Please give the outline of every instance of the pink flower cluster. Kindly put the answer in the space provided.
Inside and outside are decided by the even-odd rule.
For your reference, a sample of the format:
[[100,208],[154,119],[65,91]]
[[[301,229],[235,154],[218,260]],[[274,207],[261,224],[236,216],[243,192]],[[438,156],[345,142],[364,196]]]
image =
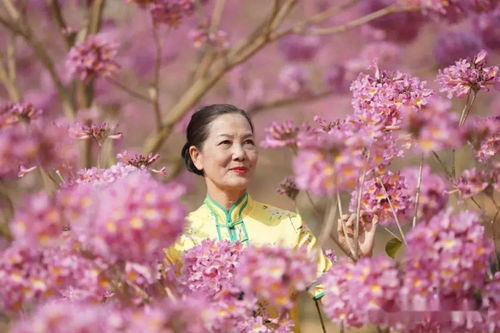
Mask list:
[[112,262],[116,260],[151,263],[162,258],[161,250],[171,245],[182,232],[184,226],[185,210],[179,203],[179,198],[184,192],[184,188],[177,184],[163,184],[155,180],[148,172],[137,170],[102,188],[96,187],[93,192],[92,205],[87,214],[93,214],[92,218],[87,218],[74,224],[75,233],[81,238],[83,243],[88,245],[93,252],[102,256]]
[[290,249],[279,247],[254,247],[248,247],[241,256],[236,278],[245,292],[255,293],[258,298],[266,301],[279,309],[291,309],[293,303],[292,298],[294,293],[298,291],[305,290],[316,278],[317,269],[310,252],[305,248]]
[[465,96],[472,91],[476,93],[480,90],[489,90],[489,86],[500,84],[500,79],[499,70],[497,66],[486,67],[486,62],[487,52],[483,50],[474,57],[469,59],[462,59],[458,61],[453,65],[439,71],[437,78],[437,81],[441,86],[440,92],[446,92],[448,98]]
[[465,136],[467,141],[471,144],[474,149],[477,160],[482,163],[487,163],[495,156],[500,155],[500,116],[494,117],[476,117],[466,124]]
[[[485,280],[485,275],[489,264],[488,260],[493,250],[493,243],[486,237],[484,229],[477,214],[469,211],[465,211],[453,216],[449,212],[437,214],[428,223],[420,222],[407,236],[408,249],[404,261],[404,265],[406,270],[402,295],[403,307],[409,310],[418,310],[429,309],[435,293],[441,298],[470,298],[474,289],[483,287]],[[461,305],[455,304],[448,305],[444,304],[438,305],[441,310],[451,310]]]
[[276,149],[286,147],[290,147],[294,148],[297,144],[297,135],[299,134],[300,128],[293,120],[288,120],[280,123],[276,122],[272,122],[271,126],[265,129],[265,133],[266,135],[264,139],[261,143],[261,147],[269,149]]
[[286,195],[291,199],[294,200],[297,196],[299,192],[299,190],[295,181],[292,177],[286,177],[280,184],[278,188],[276,190],[279,194]]
[[212,46],[219,48],[225,48],[229,46],[229,36],[227,32],[223,30],[218,30],[215,32],[209,32],[207,28],[199,27],[201,28],[194,29],[189,32],[189,36],[192,41],[195,48],[200,48],[207,43]]
[[[378,174],[374,171],[368,173],[364,181],[363,190],[361,194],[360,210],[372,216],[377,216],[379,221],[383,225],[395,224],[394,213],[400,219],[411,212],[408,211],[412,204],[412,198],[409,194],[404,177],[398,172],[394,173],[388,170],[383,174]],[[357,210],[358,191],[356,189],[351,196],[351,200],[349,209],[354,214]]]
[[330,319],[337,322],[344,321],[347,325],[352,326],[359,327],[366,323],[373,323],[376,314],[381,311],[388,312],[394,310],[395,303],[394,302],[399,292],[401,282],[399,276],[399,272],[394,262],[387,258],[383,257],[376,257],[372,258],[364,258],[353,264],[345,260],[338,263],[328,272],[322,278],[326,291],[324,301],[324,308],[325,312]]
[[485,170],[476,170],[476,168],[471,168],[473,169],[464,170],[462,174],[459,178],[454,181],[455,186],[459,192],[461,198],[466,199],[474,196],[484,191],[490,184],[489,180],[489,173]]
[[123,134],[119,132],[115,132],[115,127],[110,125],[106,123],[99,123],[88,125],[83,124],[79,123],[76,123],[71,127],[70,132],[73,137],[77,139],[93,139],[101,147],[106,139],[119,139],[123,137]]
[[22,244],[16,241],[0,254],[0,283],[2,287],[0,291],[0,311],[15,311],[21,309],[25,304],[29,304],[48,297],[61,297],[73,301],[89,300],[94,301],[101,301],[110,296],[108,283],[106,279],[101,273],[105,267],[99,260],[93,260],[81,256],[77,249],[79,245],[68,234],[60,238],[58,243],[50,247],[41,248],[33,248],[28,244]]
[[43,113],[43,110],[37,108],[30,103],[10,103],[5,105],[0,108],[0,129],[5,128],[9,126],[14,125],[20,122],[24,122],[28,123],[34,119],[40,118]]
[[279,72],[279,82],[285,93],[293,95],[305,95],[310,93],[308,80],[309,82],[308,74],[305,68],[297,65],[287,65]]
[[69,170],[76,160],[77,154],[77,148],[67,134],[67,129],[59,124],[39,117],[41,111],[35,110],[29,105],[19,105],[12,107],[7,107],[8,112],[2,112],[0,116],[0,121],[4,121],[0,126],[0,159],[2,162],[0,165],[0,177],[22,177],[25,173],[34,169],[40,165],[49,170],[54,168],[64,171]]
[[403,111],[403,122],[402,127],[411,135],[414,142],[415,148],[425,154],[429,154],[434,151],[439,151],[447,149],[456,148],[463,144],[463,133],[459,127],[459,122],[456,114],[450,111],[451,103],[447,100],[437,98],[433,98],[421,111],[415,112],[409,108]]
[[123,320],[119,313],[108,306],[101,306],[90,304],[82,304],[67,302],[53,301],[40,306],[30,318],[27,318],[15,324],[11,329],[11,333],[33,333],[36,327],[36,332],[41,333],[70,333],[85,332],[108,333],[115,333],[122,332]]
[[88,169],[83,169],[78,171],[76,177],[70,181],[66,186],[70,186],[71,183],[84,184],[101,185],[110,184],[128,175],[137,171],[137,167],[119,162],[106,169],[97,168],[95,167]]
[[[153,20],[157,23],[165,24],[172,27],[175,27],[179,25],[183,19],[192,15],[195,11],[197,5],[195,0],[154,0],[150,2],[150,12]],[[199,3],[204,4],[209,0],[203,0]]]
[[101,35],[90,35],[86,41],[75,44],[71,49],[66,60],[66,65],[71,74],[80,80],[87,82],[99,76],[110,76],[119,69],[119,66],[115,60],[118,46],[114,43],[108,41]]
[[310,61],[315,57],[319,50],[321,46],[321,41],[318,35],[308,35],[304,36],[298,35],[290,35],[285,37],[278,40],[278,45],[279,49],[288,61]]
[[251,291],[242,291],[239,278],[240,260],[245,251],[241,243],[232,243],[225,241],[204,240],[201,244],[186,251],[183,258],[183,265],[180,274],[177,278],[180,282],[177,292],[188,300],[194,298],[203,298],[206,302],[205,309],[210,309],[211,318],[205,322],[210,332],[276,332],[290,332],[291,324],[286,320],[279,320],[275,318],[270,318],[266,310]]
[[401,119],[400,110],[403,107],[419,110],[426,105],[429,97],[433,92],[426,88],[426,82],[402,72],[381,71],[375,64],[374,72],[372,75],[360,73],[355,81],[353,81],[350,88],[353,96],[352,104],[354,108],[354,113],[362,123],[373,125],[378,125],[386,129],[393,129],[398,127]]
[[[448,187],[443,179],[437,174],[431,172],[430,168],[427,165],[423,167],[417,216],[420,221],[422,219],[427,220],[437,214],[445,208],[449,200]],[[419,169],[415,167],[405,169],[400,173],[405,180],[410,198],[416,198],[419,173]],[[414,202],[409,212],[412,214],[414,213]]]
[[235,275],[239,260],[243,247],[243,243],[232,243],[228,241],[215,242],[211,240],[204,240],[201,244],[185,252],[183,259],[183,265],[181,273],[181,280],[186,289],[185,292],[189,294],[194,294],[203,295],[211,298],[222,291],[234,289]]

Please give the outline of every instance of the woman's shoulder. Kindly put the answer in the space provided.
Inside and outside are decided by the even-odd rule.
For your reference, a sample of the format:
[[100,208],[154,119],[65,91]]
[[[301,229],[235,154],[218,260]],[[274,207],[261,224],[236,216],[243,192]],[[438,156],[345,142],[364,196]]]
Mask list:
[[301,218],[299,214],[295,212],[277,207],[269,204],[256,201],[254,201],[253,207],[251,215],[259,219],[271,221],[291,221],[295,223],[301,223]]

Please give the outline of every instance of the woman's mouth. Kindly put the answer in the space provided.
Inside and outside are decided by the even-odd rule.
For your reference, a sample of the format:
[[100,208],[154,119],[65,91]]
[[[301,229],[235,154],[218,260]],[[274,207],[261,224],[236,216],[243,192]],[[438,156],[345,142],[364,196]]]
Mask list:
[[236,168],[231,168],[230,170],[240,175],[243,174],[245,174],[248,170],[248,168],[244,167],[234,167]]

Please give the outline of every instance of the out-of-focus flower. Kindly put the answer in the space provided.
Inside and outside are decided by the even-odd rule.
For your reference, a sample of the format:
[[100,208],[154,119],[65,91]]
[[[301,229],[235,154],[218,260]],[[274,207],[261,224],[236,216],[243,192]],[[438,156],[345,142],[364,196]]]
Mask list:
[[401,283],[398,270],[394,262],[387,258],[383,257],[376,257],[372,258],[363,258],[354,265],[346,260],[342,261],[336,265],[328,272],[322,278],[325,288],[324,308],[325,312],[331,320],[338,322],[342,321],[351,326],[359,327],[366,323],[375,323],[377,316],[372,316],[378,312],[384,313],[394,311],[397,301],[399,290]]
[[83,169],[78,171],[76,177],[70,181],[70,183],[85,184],[100,185],[110,184],[128,175],[137,171],[137,168],[131,165],[125,164],[120,162],[106,169],[102,169],[94,167],[89,169]]
[[[374,27],[383,31],[385,35],[385,39],[394,40],[400,42],[410,42],[416,38],[424,22],[422,15],[416,12],[403,12],[401,13],[393,13],[371,21],[369,24]],[[380,10],[394,3],[394,0],[373,0],[363,3],[364,9],[363,9],[366,14]]]
[[265,131],[266,135],[264,139],[261,143],[261,146],[268,149],[276,149],[286,147],[295,147],[297,143],[297,136],[299,132],[300,128],[293,120],[288,120],[280,123],[274,121],[270,127],[266,128]]
[[[374,216],[378,216],[379,222],[383,225],[395,224],[394,213],[399,219],[409,213],[409,209],[411,205],[411,199],[404,178],[399,173],[395,173],[388,171],[384,174],[377,174],[373,171],[366,175],[361,196],[361,211]],[[349,209],[353,213],[357,211],[358,189],[352,193]]]
[[43,114],[43,110],[39,109],[35,107],[30,103],[12,103],[4,105],[0,109],[0,129],[1,129],[19,122],[24,122],[29,123],[33,119],[37,119]]
[[26,301],[31,301],[49,292],[50,275],[42,266],[42,255],[41,251],[19,243],[15,242],[6,249],[0,253],[0,284],[3,286],[0,289],[0,309],[3,311],[15,311],[20,310]]
[[462,97],[466,95],[471,91],[477,92],[480,90],[489,90],[489,86],[497,84],[500,82],[499,70],[497,66],[486,67],[486,60],[487,52],[483,50],[474,57],[467,59],[462,59],[458,61],[453,65],[439,71],[437,78],[437,82],[441,85],[440,91],[447,93],[448,98],[452,98],[453,96]]
[[290,249],[279,247],[248,247],[241,256],[236,278],[245,292],[255,293],[257,297],[266,301],[280,309],[291,309],[293,304],[292,297],[292,293],[299,291],[304,290],[315,280],[317,268],[312,259],[312,254],[305,248]]
[[17,210],[14,218],[11,224],[12,231],[18,241],[22,241],[25,244],[47,246],[60,236],[64,229],[66,222],[58,206],[55,198],[43,192],[41,192],[26,199],[21,207]]
[[[166,24],[171,27],[176,27],[181,23],[183,19],[192,15],[195,11],[197,5],[195,0],[156,0],[151,2],[150,8],[150,12],[153,19],[156,23]],[[208,2],[208,0],[202,0],[198,2],[202,5]]]
[[477,214],[469,211],[465,211],[453,216],[448,212],[443,212],[435,216],[428,222],[420,222],[406,237],[408,245],[404,263],[406,272],[404,284],[401,293],[404,308],[408,310],[415,310],[428,309],[430,304],[433,300],[433,290],[437,293],[438,298],[453,296],[458,298],[471,296],[471,292],[476,288],[480,288],[484,285],[486,272],[489,264],[488,260],[493,250],[493,243],[486,237],[484,229]]
[[488,318],[488,324],[490,331],[500,328],[500,272],[496,272],[492,280],[487,282],[482,297],[482,309],[486,310]]
[[437,62],[440,66],[447,66],[451,65],[460,59],[472,57],[478,53],[481,49],[481,42],[476,35],[468,32],[458,31],[450,31],[443,33],[437,38],[433,53]]
[[[425,165],[422,170],[422,174],[418,207],[417,218],[427,220],[441,211],[446,207],[449,197],[448,192],[448,188],[444,180],[438,175],[431,172],[429,167]],[[405,180],[410,196],[413,200],[416,196],[419,173],[419,169],[415,167],[404,169],[401,173]],[[409,211],[412,215],[414,212],[414,200],[413,205]]]
[[475,151],[476,158],[482,163],[486,163],[496,156],[500,155],[500,116],[494,117],[474,117],[466,124],[465,135],[467,141],[471,144]]
[[500,50],[500,6],[497,10],[486,13],[483,13],[474,17],[473,22],[475,28],[485,46],[491,49],[496,50]]
[[80,139],[94,139],[100,147],[106,139],[119,139],[123,137],[123,134],[120,132],[114,132],[114,127],[112,127],[106,123],[100,123],[88,125],[77,123],[71,128],[71,133],[75,138]]
[[209,43],[214,46],[220,48],[225,48],[229,46],[228,33],[222,30],[218,30],[215,32],[209,33],[206,28],[199,28],[189,31],[189,37],[192,41],[195,48],[201,48],[205,43]]
[[321,46],[321,41],[319,36],[315,35],[308,35],[304,36],[298,35],[290,35],[283,38],[279,39],[278,44],[279,49],[288,61],[310,61],[315,57],[319,50]]
[[235,274],[238,264],[239,259],[243,250],[243,243],[232,243],[228,241],[222,241],[204,240],[201,244],[185,252],[183,258],[183,265],[180,278],[185,288],[185,292],[189,294],[203,295],[207,297],[212,298],[221,291],[235,289]]
[[106,40],[102,35],[90,35],[86,41],[75,44],[70,51],[66,61],[66,65],[72,75],[83,81],[87,82],[99,76],[110,76],[119,69],[119,65],[116,63],[115,58],[118,48],[117,44]]
[[208,301],[201,297],[189,297],[179,300],[162,302],[144,309],[134,310],[130,310],[125,313],[126,317],[126,329],[122,332],[127,333],[141,332],[156,333],[174,332],[181,331],[187,333],[195,333],[208,332],[213,320],[215,320],[216,312],[212,305]]
[[439,98],[434,98],[430,100],[429,104],[420,111],[416,112],[412,109],[407,109],[402,112],[403,118],[402,127],[412,136],[416,148],[426,154],[436,151],[459,147],[463,142],[463,134],[459,126],[458,116],[454,113],[450,112],[451,104],[448,100]]
[[178,200],[184,192],[184,188],[177,184],[163,184],[155,180],[149,173],[133,168],[137,171],[117,180],[104,188],[97,188],[95,192],[95,206],[91,211],[96,215],[85,223],[75,225],[75,233],[82,238],[83,244],[89,244],[91,251],[101,256],[111,262],[118,259],[140,263],[152,263],[160,259],[162,249],[169,247],[182,232],[184,227],[185,211]]
[[362,49],[358,56],[348,60],[345,66],[348,71],[356,74],[370,67],[375,61],[380,66],[389,66],[389,68],[400,61],[401,57],[401,45],[394,42],[380,41],[369,43]]
[[124,319],[117,310],[113,310],[109,307],[92,304],[82,304],[58,301],[52,301],[37,308],[33,314],[27,318],[15,324],[10,331],[13,333],[32,333],[36,327],[36,332],[45,333],[74,333],[85,332],[108,333],[116,333],[120,332],[123,325]]
[[287,65],[280,71],[279,76],[279,82],[285,92],[294,95],[309,94],[308,80],[308,76],[307,72],[305,68],[294,65]]
[[0,159],[2,162],[0,165],[0,177],[15,177],[23,173],[21,166],[23,166],[24,170],[40,165],[48,170],[53,169],[57,169],[64,171],[71,169],[75,162],[78,155],[77,148],[67,134],[67,129],[54,122],[50,122],[43,119],[34,119],[29,124],[21,123],[13,123],[0,131]]
[[478,194],[485,190],[489,184],[488,179],[488,175],[486,170],[476,170],[476,168],[472,168],[464,171],[460,177],[454,181],[454,186],[458,189],[461,198],[466,199]]
[[279,194],[283,194],[287,195],[290,199],[295,200],[299,192],[299,190],[293,178],[293,177],[286,177],[280,184],[278,188],[276,190]]
[[137,168],[147,167],[154,163],[159,157],[161,155],[157,154],[151,153],[146,156],[139,153],[133,155],[128,152],[129,151],[125,151],[123,152],[118,154],[117,157],[120,162],[133,166]]

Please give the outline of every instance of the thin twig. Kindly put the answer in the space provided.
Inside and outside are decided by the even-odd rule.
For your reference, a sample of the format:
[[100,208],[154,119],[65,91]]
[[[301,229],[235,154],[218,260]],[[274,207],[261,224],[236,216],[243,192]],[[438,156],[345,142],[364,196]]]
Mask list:
[[395,5],[391,5],[384,8],[366,15],[342,25],[334,27],[312,29],[310,32],[304,32],[309,34],[330,35],[341,33],[352,29],[384,16],[394,13],[412,11],[416,8],[408,8],[400,7]]
[[19,102],[20,100],[20,96],[17,88],[15,84],[10,78],[6,70],[0,60],[0,80],[3,84],[5,88],[6,89],[10,99],[15,102]]
[[312,199],[312,197],[310,195],[309,191],[305,191],[307,197],[310,203],[317,218],[319,219],[321,214],[318,208]]
[[316,308],[320,321],[323,333],[326,333],[325,323],[324,322],[319,305],[319,301],[318,300],[314,300],[315,302]]
[[[366,165],[364,165],[363,170],[362,176],[359,185],[357,199],[356,218],[356,222],[354,232],[354,242],[356,253],[356,257],[360,256],[359,255],[358,251],[360,250],[358,244],[359,231],[359,227],[361,211],[361,200],[363,188],[366,176],[367,171],[366,169]],[[370,150],[366,159],[369,160],[370,158]]]
[[61,7],[59,1],[60,0],[47,0],[47,2],[51,10],[53,16],[59,28],[61,34],[65,42],[66,46],[67,49],[71,48],[72,44],[72,41],[70,36],[66,33],[67,31],[67,25],[63,16]]
[[386,227],[383,227],[384,231],[385,230],[395,238],[399,240],[401,242],[402,242],[400,238],[396,234]]
[[334,91],[328,90],[314,94],[303,96],[296,96],[285,98],[278,99],[262,103],[256,104],[248,109],[247,112],[251,114],[255,114],[263,110],[281,107],[288,106],[294,104],[309,102],[321,99],[330,96],[334,94]]
[[432,153],[435,158],[439,163],[443,170],[446,174],[449,179],[451,179],[453,178],[451,174],[448,170],[446,166],[439,156],[435,151],[432,151]]
[[418,211],[419,202],[421,189],[422,180],[423,168],[424,156],[422,153],[419,168],[419,172],[417,184],[415,200],[415,206],[413,218],[412,223],[412,228],[416,227],[416,223]]
[[500,270],[500,261],[498,255],[498,251],[496,242],[497,238],[496,237],[496,233],[495,228],[496,220],[500,212],[500,209],[497,208],[497,210],[491,222],[491,225],[493,240],[495,252],[496,270],[498,273]]
[[385,186],[379,178],[377,176],[377,180],[382,187],[384,191],[386,199],[387,199],[391,208],[392,213],[398,228],[402,237],[404,244],[407,245],[406,239],[405,238],[404,233],[402,229],[398,218],[392,203],[392,201],[389,196],[385,187]]
[[341,201],[339,191],[337,191],[337,203],[340,214],[340,217],[338,221],[341,225],[341,227],[344,233],[344,238],[350,251],[352,255],[352,258],[355,258],[354,262],[355,261],[357,260],[358,256],[357,257],[357,252],[355,248],[356,244],[353,245],[348,235],[347,228],[343,222],[342,224],[342,215],[343,217]]
[[322,227],[319,236],[318,243],[320,248],[322,248],[328,237],[331,233],[332,230],[334,226],[335,218],[337,214],[337,207],[329,198],[327,206],[327,212],[324,216],[323,222],[322,223]]
[[116,80],[110,77],[107,77],[106,80],[118,88],[122,90],[131,96],[142,100],[148,103],[154,103],[149,97],[138,92],[137,92],[123,84]]
[[157,25],[153,21],[153,36],[156,52],[155,66],[154,73],[154,80],[151,99],[153,100],[154,111],[155,115],[157,131],[161,130],[163,122],[160,107],[159,97],[160,85],[160,74],[162,63],[162,55],[163,51],[162,47],[161,42],[158,35],[158,29]]

